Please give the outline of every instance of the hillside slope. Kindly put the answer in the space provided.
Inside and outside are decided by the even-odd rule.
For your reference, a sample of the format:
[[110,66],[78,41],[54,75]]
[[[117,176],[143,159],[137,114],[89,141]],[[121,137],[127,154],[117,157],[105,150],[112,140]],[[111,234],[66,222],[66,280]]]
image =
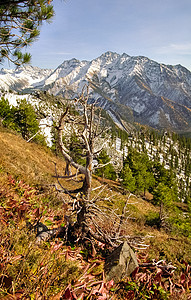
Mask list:
[[63,160],[59,159],[52,154],[50,150],[34,143],[28,143],[20,136],[15,134],[15,133],[0,127],[0,165],[2,169],[11,174],[31,184],[34,183],[50,183],[54,174],[54,164],[53,162],[57,163],[58,169],[60,170],[64,168],[65,164]]
[[[62,159],[54,156],[49,149],[32,143],[28,143],[19,136],[0,127],[0,224],[1,232],[0,239],[2,247],[0,251],[3,258],[1,265],[0,286],[0,298],[5,299],[43,299],[58,299],[65,294],[68,285],[69,290],[76,289],[77,296],[85,295],[80,299],[87,299],[94,291],[92,287],[96,286],[102,294],[101,285],[105,287],[105,300],[112,296],[115,300],[128,298],[127,287],[134,291],[135,299],[140,299],[139,294],[153,296],[149,289],[145,290],[137,283],[135,290],[135,283],[128,279],[109,292],[103,280],[103,274],[104,254],[96,243],[97,254],[91,254],[88,245],[70,245],[66,247],[63,240],[59,238],[40,245],[35,244],[35,233],[29,230],[28,223],[34,224],[39,220],[50,228],[65,225],[64,216],[69,214],[68,206],[65,202],[68,197],[64,194],[59,194],[52,187],[56,180],[52,177],[55,173],[54,167],[56,162],[59,174],[63,174],[65,164]],[[178,269],[173,280],[178,282],[177,276],[184,265],[183,261],[191,264],[191,244],[190,239],[161,231],[146,224],[149,214],[154,214],[158,212],[158,208],[153,206],[150,202],[132,195],[126,216],[127,222],[123,230],[129,237],[142,236],[148,245],[147,249],[136,251],[141,263],[143,257],[147,263],[150,259],[163,260],[175,264]],[[93,178],[93,187],[97,188],[102,182],[103,188],[103,202],[120,213],[126,204],[127,196],[122,194],[117,183],[108,180],[104,183],[101,178]],[[79,184],[74,181],[68,181],[64,179],[61,183],[70,189],[79,188]],[[153,286],[160,297],[160,288],[161,281],[155,278],[155,273],[153,273]],[[108,219],[105,228],[111,230]],[[97,294],[91,299],[97,299]],[[94,190],[93,197],[98,191]],[[189,294],[189,286],[186,295]],[[180,297],[176,299],[185,299]]]

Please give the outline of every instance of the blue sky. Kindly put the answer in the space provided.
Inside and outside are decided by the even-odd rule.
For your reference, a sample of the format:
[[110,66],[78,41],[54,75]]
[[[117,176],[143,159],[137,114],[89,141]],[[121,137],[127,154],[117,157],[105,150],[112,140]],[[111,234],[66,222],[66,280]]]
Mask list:
[[106,51],[113,51],[122,54],[124,52],[132,56],[143,55],[164,64],[181,64],[191,70],[191,0],[64,0],[53,0],[56,14],[51,24],[44,24],[41,29],[41,33],[39,38],[31,47],[27,49],[32,55],[32,65],[44,68],[55,68],[64,61],[75,57],[80,60],[91,60],[99,56]]

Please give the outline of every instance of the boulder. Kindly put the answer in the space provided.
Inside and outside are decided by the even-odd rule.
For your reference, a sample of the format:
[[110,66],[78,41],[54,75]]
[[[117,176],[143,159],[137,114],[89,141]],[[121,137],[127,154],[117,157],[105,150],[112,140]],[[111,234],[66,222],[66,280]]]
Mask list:
[[123,277],[128,276],[138,267],[138,264],[137,259],[135,254],[127,242],[124,242],[113,251],[106,259],[104,268],[105,272],[106,280],[109,281],[113,278],[114,282],[119,282]]

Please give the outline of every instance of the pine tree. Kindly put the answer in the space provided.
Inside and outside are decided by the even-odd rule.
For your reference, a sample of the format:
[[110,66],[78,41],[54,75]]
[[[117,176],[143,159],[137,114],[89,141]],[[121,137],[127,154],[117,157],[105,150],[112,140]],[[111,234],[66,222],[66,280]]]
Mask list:
[[32,105],[27,102],[25,98],[24,100],[18,101],[18,103],[16,107],[12,108],[12,109],[14,113],[14,123],[12,127],[14,129],[21,133],[21,134],[24,139],[28,139],[39,131],[39,125],[37,119],[37,117]]
[[110,158],[107,154],[107,152],[103,149],[100,153],[97,159],[99,165],[106,165],[95,170],[95,175],[112,180],[116,180],[117,177],[113,165],[108,162],[110,162]]
[[68,143],[68,147],[71,154],[72,158],[80,164],[85,165],[85,158],[83,156],[83,150],[84,146],[83,144],[78,137],[74,129],[71,133],[71,135],[70,140],[66,143]]
[[[154,177],[152,173],[151,164],[148,157],[145,153],[143,154],[140,153],[134,149],[129,147],[129,151],[128,155],[124,161],[124,165],[123,168],[127,168],[126,165],[128,165],[130,169],[135,180],[135,184],[137,192],[138,191],[143,191],[145,195],[146,190],[151,189],[149,188],[154,187],[155,183]],[[122,175],[124,171],[122,168]]]
[[52,5],[50,5],[51,0],[1,0],[0,3],[0,63],[6,58],[15,64],[18,65],[22,63],[27,63],[30,61],[31,55],[27,53],[23,54],[21,51],[21,49],[25,48],[31,44],[38,37],[40,33],[39,27],[45,19],[47,21],[51,19],[54,13]]
[[124,164],[126,165],[122,168],[120,175],[120,177],[123,181],[122,180],[122,185],[128,190],[131,192],[134,192],[136,189],[136,181],[128,164]]
[[12,111],[10,106],[8,100],[3,97],[2,97],[0,101],[0,115],[1,121],[3,125],[3,126],[8,127],[9,127],[10,124],[13,120],[13,111]]

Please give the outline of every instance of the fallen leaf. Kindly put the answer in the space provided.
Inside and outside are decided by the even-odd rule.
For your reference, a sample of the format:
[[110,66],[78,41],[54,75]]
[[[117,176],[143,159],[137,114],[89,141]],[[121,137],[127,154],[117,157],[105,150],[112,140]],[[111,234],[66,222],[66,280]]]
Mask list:
[[70,300],[77,300],[77,298],[73,291],[71,291],[71,287],[69,287],[71,286],[67,287],[64,293],[61,298],[61,299],[65,300],[63,299]]

